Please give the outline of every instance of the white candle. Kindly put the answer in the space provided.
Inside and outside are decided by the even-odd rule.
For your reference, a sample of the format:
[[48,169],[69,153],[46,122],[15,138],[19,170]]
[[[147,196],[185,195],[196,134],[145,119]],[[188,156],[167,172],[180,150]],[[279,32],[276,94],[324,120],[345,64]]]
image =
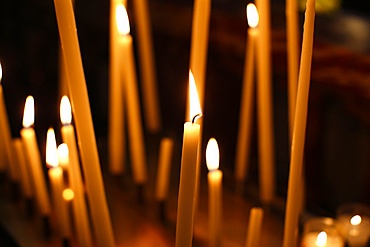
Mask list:
[[257,208],[255,207],[250,210],[249,222],[248,227],[246,242],[246,247],[255,247],[260,246],[261,233],[262,229],[263,217],[263,211],[261,208]]
[[177,213],[176,232],[176,247],[187,247],[192,246],[193,230],[194,203],[196,191],[196,180],[197,166],[200,125],[195,123],[198,115],[202,113],[194,80],[190,76],[189,81],[189,93],[190,113],[190,119],[194,120],[191,122],[185,122],[184,127],[182,153],[179,190],[178,197]]
[[170,180],[170,174],[172,159],[173,147],[174,143],[172,138],[167,137],[162,139],[160,145],[158,164],[157,179],[155,196],[156,200],[160,201],[164,201],[167,199],[168,191],[168,187]]
[[67,147],[61,147],[60,151],[60,155],[68,156],[69,161],[67,166],[69,171],[70,185],[75,194],[75,198],[72,204],[72,208],[75,216],[75,222],[77,234],[77,238],[78,242],[81,246],[87,247],[92,245],[92,240],[90,226],[85,198],[84,188],[80,165],[78,152],[76,142],[74,128],[72,124],[71,125],[72,117],[71,106],[67,97],[66,96],[62,98],[60,108],[60,113],[61,121],[63,125],[61,128],[62,140],[66,143]]
[[145,184],[147,179],[146,156],[145,145],[142,125],[140,105],[137,82],[136,77],[135,64],[133,52],[132,38],[130,34],[130,27],[126,9],[123,4],[118,4],[116,11],[117,11],[116,15],[119,20],[117,20],[117,26],[119,34],[119,39],[120,49],[122,49],[122,65],[124,65],[122,73],[124,78],[124,90],[127,108],[128,133],[129,135],[129,145],[131,156],[133,175],[135,183],[140,185]]
[[239,121],[239,127],[237,141],[235,171],[235,176],[238,181],[244,181],[247,176],[248,162],[250,147],[252,118],[254,91],[254,78],[255,48],[255,44],[258,33],[258,19],[259,19],[257,10],[254,4],[248,4],[246,9],[249,27],[248,30],[247,47],[245,55],[242,96],[241,103]]
[[62,238],[69,239],[71,234],[71,230],[69,217],[67,205],[63,198],[64,184],[63,173],[63,169],[59,165],[57,149],[54,130],[51,128],[49,128],[47,133],[46,148],[46,163],[49,167],[48,173],[51,186],[54,206],[54,212],[58,221],[59,229]]
[[96,234],[97,241],[99,246],[110,247],[115,246],[115,241],[104,189],[103,180],[101,175],[100,164],[93,125],[89,101],[80,53],[73,8],[71,1],[59,0],[54,0],[55,9],[63,53],[66,61],[66,66],[69,86],[69,90],[75,115],[75,121],[80,147],[82,163],[84,170],[87,192],[89,198],[93,224]]
[[123,95],[123,89],[121,77],[121,67],[125,65],[120,64],[120,52],[118,44],[118,35],[116,19],[116,5],[122,1],[116,0],[111,0],[110,26],[110,43],[109,50],[110,48],[109,79],[109,113],[108,125],[109,123],[108,132],[108,157],[109,171],[114,175],[121,175],[125,170],[126,148],[125,137],[125,126],[123,104],[124,106]]
[[21,138],[14,138],[13,141],[14,146],[16,154],[17,160],[19,162],[20,172],[20,177],[22,192],[25,198],[30,199],[34,196],[34,193],[32,187],[32,183],[30,175],[30,168],[25,155],[25,149]]
[[152,38],[150,26],[150,19],[147,0],[137,0],[133,2],[134,6],[133,7],[134,12],[137,26],[138,46],[139,58],[141,75],[143,98],[144,110],[146,127],[150,132],[155,133],[159,131],[161,127],[161,123],[160,112],[157,89],[156,73],[155,68],[153,47],[152,43]]
[[291,159],[289,176],[287,198],[283,243],[283,247],[291,247],[295,242],[300,207],[299,202],[299,197],[302,169],[305,138],[307,113],[310,79],[314,32],[315,10],[315,0],[308,0],[305,18],[300,69],[298,86],[297,101],[295,112],[295,116],[294,127],[291,150]]
[[34,129],[31,127],[34,123],[34,100],[32,96],[28,96],[26,100],[25,106],[24,110],[23,123],[24,128],[20,132],[25,149],[26,153],[27,161],[31,168],[31,173],[33,185],[34,185],[36,201],[39,211],[42,216],[47,217],[50,215],[51,208],[50,207],[50,201],[46,186],[44,174],[42,167],[41,159],[39,150]]
[[222,246],[221,242],[222,236],[222,198],[222,179],[223,173],[219,169],[219,150],[217,142],[213,137],[208,142],[206,150],[206,161],[209,172],[207,178],[208,178],[209,196],[208,202],[209,214],[209,226],[208,243],[210,247],[215,247]]

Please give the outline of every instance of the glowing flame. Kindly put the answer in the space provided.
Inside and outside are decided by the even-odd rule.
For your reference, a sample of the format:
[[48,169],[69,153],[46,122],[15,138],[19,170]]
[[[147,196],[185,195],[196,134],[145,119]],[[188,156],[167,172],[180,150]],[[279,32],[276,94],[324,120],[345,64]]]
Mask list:
[[356,226],[360,224],[361,224],[362,220],[361,216],[360,215],[356,215],[352,217],[350,221],[351,225]]
[[62,124],[67,125],[65,124],[70,124],[72,120],[72,116],[71,105],[69,100],[67,96],[63,96],[61,100],[60,107],[60,116]]
[[47,132],[46,149],[46,164],[47,164],[51,167],[57,167],[59,163],[58,160],[57,146],[56,144],[55,133],[53,128],[49,128]]
[[69,152],[68,145],[65,143],[63,143],[59,145],[57,149],[58,155],[58,159],[61,166],[67,166],[69,162]]
[[63,190],[63,196],[62,194],[63,198],[67,201],[70,201],[74,199],[74,191],[72,189],[68,188]]
[[126,8],[125,7],[123,4],[117,4],[116,9],[116,23],[118,32],[122,35],[126,35],[130,33],[130,27],[129,20]]
[[200,105],[198,93],[197,92],[195,80],[193,75],[191,71],[189,73],[189,95],[190,109],[190,113],[189,118],[190,116],[190,121],[197,115],[202,113]]
[[206,150],[206,161],[208,170],[212,171],[213,170],[217,170],[219,167],[219,150],[217,142],[215,138],[210,138],[212,139],[209,139]]
[[256,7],[253,3],[249,3],[246,8],[246,12],[247,16],[248,24],[251,28],[256,28],[258,26],[259,20],[259,15]]
[[2,67],[0,62],[0,82],[1,84],[2,76]]
[[24,111],[23,120],[23,127],[27,128],[32,126],[34,123],[34,117],[35,113],[34,106],[34,99],[32,96],[28,96],[26,99]]
[[327,235],[325,231],[321,231],[318,235],[315,243],[317,247],[325,247],[327,242]]

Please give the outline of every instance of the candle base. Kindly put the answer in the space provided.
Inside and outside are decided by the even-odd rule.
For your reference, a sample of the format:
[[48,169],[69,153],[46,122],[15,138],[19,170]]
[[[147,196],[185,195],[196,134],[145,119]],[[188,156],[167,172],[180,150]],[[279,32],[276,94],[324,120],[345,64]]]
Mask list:
[[27,218],[32,218],[34,215],[34,202],[33,198],[26,198],[25,201],[25,210]]
[[49,238],[50,237],[52,233],[51,228],[50,220],[48,216],[43,216],[42,219],[42,229],[43,235],[45,238]]

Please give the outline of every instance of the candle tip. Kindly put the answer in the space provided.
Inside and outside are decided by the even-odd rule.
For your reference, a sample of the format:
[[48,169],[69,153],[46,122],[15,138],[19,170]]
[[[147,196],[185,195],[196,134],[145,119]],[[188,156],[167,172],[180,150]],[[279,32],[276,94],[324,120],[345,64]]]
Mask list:
[[249,3],[246,8],[246,10],[248,25],[252,28],[256,28],[258,26],[259,22],[259,16],[258,11],[256,7],[253,3]]
[[202,114],[202,113],[200,105],[199,98],[198,94],[194,77],[192,72],[190,70],[189,75],[189,92],[190,112],[190,120],[193,120],[193,122],[203,115]]
[[23,120],[23,127],[27,128],[32,126],[34,123],[34,114],[35,116],[34,109],[34,99],[32,96],[28,96],[26,99],[24,111]]
[[209,171],[216,170],[219,168],[219,151],[218,144],[215,138],[210,138],[207,145],[206,152],[206,159],[207,167]]
[[71,105],[68,97],[67,96],[63,96],[61,100],[60,107],[60,117],[62,124],[70,124],[72,120],[72,114]]
[[46,149],[46,164],[50,166],[51,167],[56,167],[59,165],[58,158],[57,147],[56,142],[55,133],[53,128],[49,128],[47,132]]
[[130,33],[130,27],[129,20],[126,8],[125,7],[122,3],[116,5],[116,22],[118,33],[122,35],[126,35]]

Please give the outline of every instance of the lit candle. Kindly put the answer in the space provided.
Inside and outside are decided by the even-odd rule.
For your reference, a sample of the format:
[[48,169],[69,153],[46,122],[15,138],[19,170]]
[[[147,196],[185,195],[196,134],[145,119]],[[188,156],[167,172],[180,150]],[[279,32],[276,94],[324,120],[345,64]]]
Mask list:
[[209,232],[208,236],[209,246],[214,247],[221,246],[221,236],[222,214],[222,179],[223,173],[219,169],[219,150],[217,142],[213,137],[208,142],[206,150],[206,161],[208,170],[209,170],[207,178],[208,178],[209,196],[208,202],[209,214]]
[[303,38],[299,76],[297,96],[297,101],[294,119],[294,126],[291,150],[291,159],[289,176],[287,198],[283,243],[283,247],[291,247],[295,241],[300,208],[299,201],[299,195],[301,182],[302,166],[304,149],[306,126],[307,113],[310,79],[312,57],[315,14],[315,0],[308,0],[305,18]]
[[335,220],[331,218],[319,217],[309,219],[304,225],[301,242],[301,247],[344,247],[344,243],[343,239],[339,233],[337,229]]
[[275,195],[275,169],[274,165],[273,122],[272,96],[271,89],[271,70],[270,37],[270,8],[268,0],[256,0],[256,4],[259,12],[259,32],[257,46],[257,75],[258,79],[257,88],[257,106],[258,140],[259,162],[260,197],[262,202],[268,204],[272,203]]
[[24,144],[27,161],[31,168],[31,174],[34,187],[35,191],[36,202],[40,213],[43,217],[49,217],[51,209],[50,208],[50,201],[47,190],[45,180],[44,173],[42,167],[41,159],[39,150],[34,129],[31,127],[34,123],[34,100],[32,96],[28,96],[26,100],[24,111],[23,120],[23,127],[20,133],[22,140]]
[[135,17],[137,26],[138,46],[139,58],[141,75],[143,98],[145,119],[146,127],[150,132],[155,133],[159,131],[161,127],[160,111],[158,98],[156,77],[155,68],[153,47],[152,42],[152,38],[150,26],[150,19],[147,0],[137,0],[132,2],[134,3],[133,9],[135,13],[134,17]]
[[126,153],[124,111],[122,107],[124,105],[123,98],[123,90],[122,81],[120,75],[121,67],[126,65],[120,64],[119,54],[120,54],[117,35],[118,35],[116,19],[116,7],[120,0],[111,0],[110,31],[110,43],[109,50],[110,48],[109,81],[109,118],[108,122],[109,126],[108,131],[108,157],[109,171],[114,175],[118,175],[123,173],[125,169],[125,159]]
[[194,211],[194,204],[196,189],[196,180],[197,166],[200,126],[196,122],[198,116],[202,114],[194,79],[191,75],[189,78],[189,88],[190,118],[194,121],[185,123],[184,127],[181,164],[180,179],[178,198],[176,232],[176,247],[187,247],[192,246]]
[[338,216],[338,224],[341,234],[345,238],[347,242],[349,247],[366,247],[367,245],[370,233],[370,219],[367,217],[358,215],[358,214],[354,215],[344,214]]
[[259,19],[257,10],[254,4],[248,4],[246,9],[249,27],[248,31],[247,46],[245,57],[242,97],[240,110],[239,123],[239,127],[237,139],[236,159],[235,168],[235,176],[237,181],[242,182],[244,181],[247,175],[248,160],[250,149],[251,131],[253,106],[254,90],[254,84],[253,82],[254,78],[255,48],[255,44],[258,33],[258,19]]
[[123,70],[124,84],[124,90],[127,108],[128,131],[129,139],[129,145],[131,156],[133,175],[135,183],[139,185],[145,184],[147,179],[146,156],[141,116],[139,96],[138,92],[133,51],[132,38],[130,34],[130,27],[126,9],[123,4],[118,4],[116,10],[117,22],[117,26],[119,34],[119,39],[120,49],[122,49],[122,64],[124,64]]
[[71,123],[72,119],[71,105],[70,104],[67,96],[63,96],[61,101],[60,108],[60,115],[61,121],[63,125],[61,129],[62,138],[66,145],[61,144],[58,150],[60,152],[60,156],[64,156],[68,161],[67,167],[68,167],[70,181],[70,185],[75,194],[75,198],[72,204],[72,208],[74,213],[75,218],[75,222],[77,234],[77,239],[81,247],[82,246],[87,247],[92,245],[92,241],[87,210],[87,206],[86,206],[84,189],[78,153],[75,136],[74,128]]
[[33,194],[31,179],[30,175],[29,166],[28,166],[24,151],[25,151],[23,143],[21,138],[14,138],[13,141],[15,151],[17,160],[18,164],[19,162],[20,172],[20,177],[22,192],[25,198],[29,199],[33,198],[34,192]]
[[250,211],[249,221],[247,234],[246,243],[245,247],[253,247],[260,246],[260,240],[262,228],[263,218],[263,209],[254,207]]
[[10,173],[11,180],[15,182],[19,182],[19,169],[18,165],[14,160],[14,146],[13,148],[11,133],[8,118],[5,102],[3,91],[3,88],[1,83],[2,79],[2,67],[0,62],[0,133],[0,140],[1,144],[0,145],[3,149],[0,151],[4,154],[3,158],[4,160],[0,166],[0,171],[5,170],[7,165]]
[[58,221],[60,234],[63,239],[68,240],[70,239],[71,232],[69,216],[66,203],[63,199],[64,184],[63,173],[63,169],[59,165],[57,149],[54,130],[51,128],[49,128],[47,133],[46,146],[46,163],[49,167],[48,173],[51,186],[55,213]]
[[89,198],[93,224],[98,244],[100,246],[108,247],[115,246],[115,242],[102,178],[101,174],[99,157],[96,142],[90,107],[80,52],[72,2],[67,0],[54,0],[55,9],[63,53],[66,61],[66,66],[69,86],[68,86],[73,106],[76,126],[80,147],[82,163],[84,170],[87,192]]
[[158,162],[157,180],[155,197],[157,201],[164,201],[167,199],[168,191],[168,186],[170,178],[170,172],[172,160],[173,147],[174,143],[172,138],[167,137],[162,139],[160,144],[160,148]]

